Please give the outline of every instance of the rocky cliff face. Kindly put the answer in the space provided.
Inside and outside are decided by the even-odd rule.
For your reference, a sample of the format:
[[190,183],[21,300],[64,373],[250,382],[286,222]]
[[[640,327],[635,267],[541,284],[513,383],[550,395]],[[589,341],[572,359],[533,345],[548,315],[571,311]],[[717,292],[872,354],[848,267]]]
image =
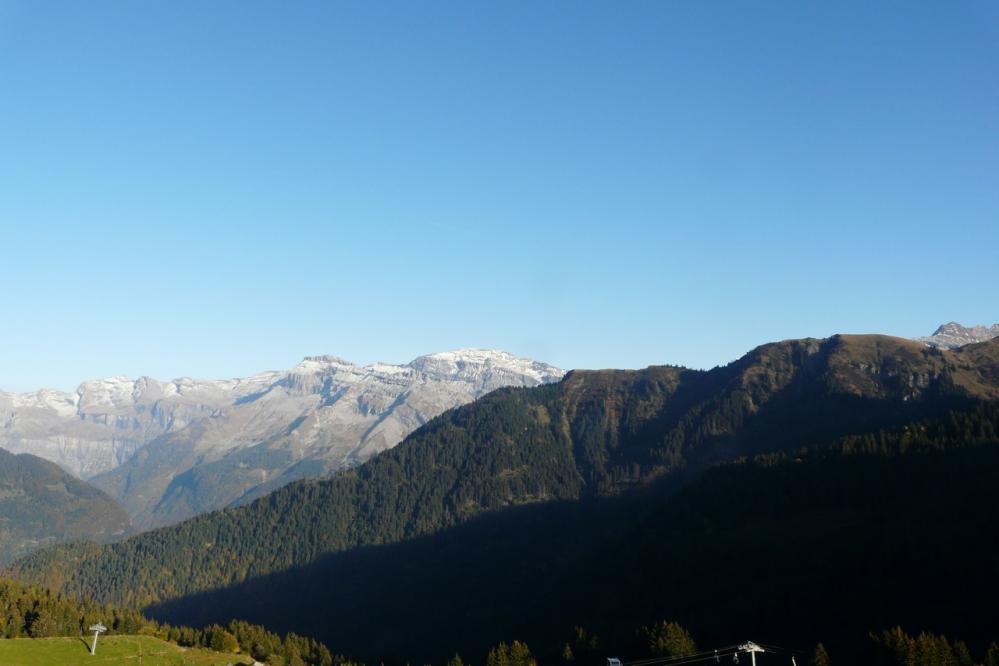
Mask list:
[[999,324],[994,324],[990,327],[979,325],[971,327],[965,327],[955,322],[949,322],[938,327],[931,336],[918,337],[917,340],[933,347],[948,349],[955,349],[966,345],[985,341],[999,337]]
[[83,383],[75,393],[44,390],[28,394],[0,394],[0,447],[15,452],[28,452],[47,459],[92,482],[120,500],[138,527],[156,526],[251,498],[298,478],[319,475],[357,464],[397,443],[423,423],[446,410],[504,386],[532,386],[561,379],[563,371],[548,365],[497,351],[468,349],[422,356],[405,365],[375,364],[362,367],[332,356],[309,357],[287,372],[269,372],[242,379],[209,381],[185,378],[167,382],[117,377]]
[[246,379],[221,381],[205,381],[186,379],[162,382],[146,377],[133,380],[122,376],[85,382],[73,393],[45,390],[24,394],[0,393],[0,447],[16,453],[30,453],[54,462],[80,477],[87,478],[115,468],[152,440],[166,433],[181,430],[199,419],[218,414],[225,406],[264,389],[279,377],[281,373],[266,373]]

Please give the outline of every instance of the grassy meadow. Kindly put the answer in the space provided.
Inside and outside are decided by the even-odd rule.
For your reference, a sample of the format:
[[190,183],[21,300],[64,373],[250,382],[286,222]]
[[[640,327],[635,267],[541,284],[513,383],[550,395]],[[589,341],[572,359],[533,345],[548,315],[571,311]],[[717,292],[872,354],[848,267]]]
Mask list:
[[96,655],[89,655],[89,637],[20,639],[0,639],[0,664],[7,666],[77,666],[105,664],[126,664],[138,666],[226,666],[252,663],[252,659],[244,655],[225,654],[196,648],[184,648],[150,636],[118,635],[99,637]]

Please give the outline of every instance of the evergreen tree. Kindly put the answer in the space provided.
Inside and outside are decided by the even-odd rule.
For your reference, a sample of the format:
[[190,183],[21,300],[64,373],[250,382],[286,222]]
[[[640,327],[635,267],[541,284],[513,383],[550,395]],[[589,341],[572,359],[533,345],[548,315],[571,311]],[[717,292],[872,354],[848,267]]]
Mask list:
[[999,666],[999,644],[993,642],[989,646],[986,653],[984,661],[984,666]]
[[821,642],[816,645],[811,661],[812,666],[831,666],[831,661],[829,655],[824,645]]
[[[280,652],[287,649],[296,654],[299,663],[309,666],[333,666],[334,660],[326,646],[312,639],[290,634],[284,639],[261,626],[233,620],[227,627],[212,625],[202,630],[158,624],[135,610],[104,606],[55,594],[45,589],[0,579],[0,634],[3,638],[78,636],[97,622],[107,624],[109,634],[136,634],[152,636],[187,647],[203,647],[227,653],[248,652],[255,659],[274,665],[285,662]],[[349,665],[341,658],[338,665]]]
[[239,645],[234,635],[222,627],[217,625],[213,625],[206,629],[207,636],[205,641],[207,646],[214,651],[231,653],[238,651]]
[[35,612],[28,615],[28,633],[32,638],[51,637],[60,635],[60,628],[55,615],[48,607],[43,607]]
[[647,630],[649,651],[654,655],[669,657],[687,655],[696,652],[696,645],[690,633],[678,623],[669,621],[663,621]]
[[486,661],[487,666],[537,666],[537,662],[526,644],[515,640],[509,645],[504,642],[490,651]]

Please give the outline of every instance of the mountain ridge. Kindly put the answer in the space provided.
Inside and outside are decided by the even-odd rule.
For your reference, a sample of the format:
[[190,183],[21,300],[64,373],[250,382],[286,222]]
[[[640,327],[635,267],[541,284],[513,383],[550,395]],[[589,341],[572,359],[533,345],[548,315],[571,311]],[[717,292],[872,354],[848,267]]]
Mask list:
[[128,518],[124,511],[112,498],[93,486],[69,474],[53,463],[29,454],[14,454],[0,448],[0,562],[6,563],[38,547],[56,542],[86,538],[98,541],[106,541],[125,534],[129,527]]
[[564,371],[550,365],[497,350],[468,348],[424,355],[402,365],[379,363],[359,366],[333,355],[309,356],[287,371],[270,371],[230,380],[199,380],[184,378],[163,382],[150,378],[114,377],[82,383],[75,394],[52,391],[0,395],[0,446],[16,452],[30,452],[58,463],[120,500],[138,528],[154,527],[256,497],[297,478],[322,475],[357,464],[399,442],[407,434],[437,414],[503,386],[530,386],[560,379]]
[[[394,543],[429,534],[508,507],[618,495],[666,479],[666,488],[677,487],[714,465],[753,456],[826,445],[840,437],[903,425],[916,419],[943,416],[949,410],[999,400],[999,339],[948,352],[896,337],[837,335],[826,339],[791,340],[760,346],[731,364],[705,372],[661,365],[637,371],[572,371],[562,382],[531,388],[503,388],[431,420],[396,448],[327,480],[297,481],[243,507],[208,514],[104,547],[78,546],[48,549],[18,562],[12,571],[30,581],[51,584],[74,595],[90,591],[106,601],[143,605],[159,602],[307,564],[324,555],[374,544]],[[112,581],[102,576],[107,571],[116,572]],[[208,543],[212,550],[191,546]]]
[[930,336],[923,336],[915,339],[920,342],[931,346],[948,349],[955,349],[965,345],[982,342],[999,337],[999,322],[989,327],[982,325],[967,327],[952,321],[938,327]]

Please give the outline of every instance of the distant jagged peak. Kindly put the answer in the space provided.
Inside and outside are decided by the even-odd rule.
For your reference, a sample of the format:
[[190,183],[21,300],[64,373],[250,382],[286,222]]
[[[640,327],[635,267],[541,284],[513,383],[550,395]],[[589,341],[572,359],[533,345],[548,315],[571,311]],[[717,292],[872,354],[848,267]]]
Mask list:
[[487,385],[529,385],[559,381],[566,372],[551,365],[499,350],[475,348],[465,348],[420,356],[407,364],[376,363],[360,366],[341,357],[330,354],[307,356],[290,370],[261,372],[249,377],[213,380],[182,377],[165,382],[144,375],[136,379],[121,374],[82,382],[74,393],[44,389],[28,393],[0,393],[0,398],[15,408],[33,408],[56,412],[64,418],[86,413],[123,413],[139,405],[150,406],[162,400],[178,404],[231,404],[248,396],[262,394],[276,386],[292,387],[298,392],[318,392],[328,378],[345,384],[377,382],[383,379],[393,382],[416,380],[421,376],[434,380]]
[[334,355],[326,354],[325,355],[305,356],[302,361],[293,368],[290,372],[300,374],[311,374],[324,372],[330,369],[339,368],[356,368],[357,366],[352,362]]
[[423,355],[414,360],[411,365],[425,359],[432,359],[441,361],[488,364],[520,362],[525,361],[533,363],[532,359],[520,357],[502,350],[469,347]]
[[916,340],[933,347],[948,349],[954,349],[966,345],[985,341],[999,337],[999,323],[990,326],[978,325],[966,327],[956,322],[952,321],[939,326],[932,335],[916,338]]
[[50,410],[64,417],[76,415],[79,398],[78,393],[72,393],[50,389],[41,389],[32,392],[24,393],[12,393],[0,392],[0,404],[7,403],[11,408],[20,409],[33,409]]
[[938,327],[932,335],[939,335],[943,334],[952,335],[960,335],[993,336],[999,334],[999,323],[994,324],[990,327],[979,325],[968,327],[963,326],[956,322],[951,321]]
[[502,350],[474,348],[464,348],[456,350],[434,353],[418,357],[409,363],[409,367],[434,375],[442,375],[459,378],[472,374],[493,373],[497,372],[523,376],[537,383],[547,383],[560,380],[565,374],[564,370],[548,364],[528,358],[518,356]]
[[526,379],[541,383],[559,380],[564,375],[564,371],[548,364],[500,350],[477,348],[464,348],[433,353],[420,356],[405,364],[377,362],[362,366],[334,355],[307,356],[291,370],[291,374],[313,374],[342,373],[354,375],[391,375],[410,374],[414,372],[430,375],[436,378],[461,380],[468,373],[502,372],[524,375]]

